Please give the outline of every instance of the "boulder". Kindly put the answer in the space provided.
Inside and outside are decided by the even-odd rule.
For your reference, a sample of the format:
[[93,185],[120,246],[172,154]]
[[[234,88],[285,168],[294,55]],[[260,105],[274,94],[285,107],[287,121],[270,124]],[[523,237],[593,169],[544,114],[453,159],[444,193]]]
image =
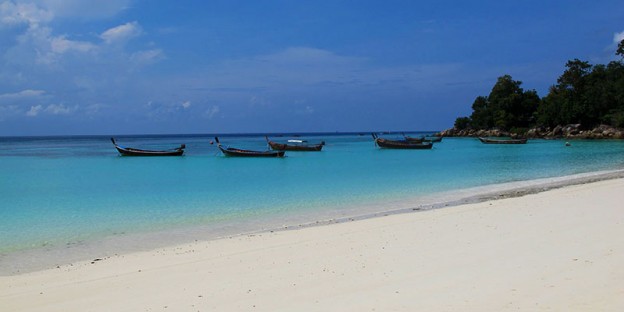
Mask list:
[[553,136],[561,136],[563,133],[563,127],[561,125],[557,125],[552,131],[550,135]]

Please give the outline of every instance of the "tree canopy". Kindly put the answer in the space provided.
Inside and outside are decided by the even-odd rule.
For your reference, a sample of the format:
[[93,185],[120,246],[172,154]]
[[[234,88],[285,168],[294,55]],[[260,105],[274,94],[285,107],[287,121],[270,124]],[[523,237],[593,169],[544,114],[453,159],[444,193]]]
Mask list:
[[477,129],[488,129],[495,128],[507,130],[514,128],[527,128],[533,123],[533,116],[538,107],[540,100],[538,95],[534,90],[524,91],[521,87],[522,82],[514,80],[509,75],[505,75],[498,78],[496,83],[488,96],[480,96],[476,98],[472,105],[473,111],[472,115],[466,120],[460,123],[460,126],[471,127]]
[[557,84],[550,87],[549,92],[544,98],[540,98],[535,90],[526,91],[521,88],[522,82],[515,80],[509,75],[500,76],[488,96],[478,96],[472,104],[473,113],[468,117],[461,117],[456,120],[455,127],[459,129],[497,129],[514,132],[519,132],[530,127],[541,126],[550,127],[569,124],[580,124],[584,128],[590,128],[602,124],[624,128],[624,39],[619,44],[616,52],[623,60],[610,62],[606,65],[592,65],[588,62],[577,59],[571,60],[566,63],[566,69],[557,80]]

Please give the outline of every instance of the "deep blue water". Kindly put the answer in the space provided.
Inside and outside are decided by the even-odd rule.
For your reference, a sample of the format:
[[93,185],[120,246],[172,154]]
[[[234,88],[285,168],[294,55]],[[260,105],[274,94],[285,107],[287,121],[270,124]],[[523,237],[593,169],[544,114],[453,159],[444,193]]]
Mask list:
[[[486,145],[473,138],[445,138],[431,150],[383,150],[374,146],[370,135],[346,134],[310,134],[299,137],[313,142],[323,140],[327,143],[322,152],[288,152],[284,159],[237,158],[225,157],[210,142],[214,138],[209,135],[167,136],[118,136],[117,140],[120,145],[151,149],[166,149],[185,143],[187,147],[184,157],[119,157],[107,136],[0,138],[0,252],[4,253],[44,246],[57,246],[124,233],[155,231],[198,225],[210,225],[297,214],[313,215],[328,210],[351,209],[365,203],[381,203],[389,199],[405,199],[476,186],[558,176],[624,167],[624,141],[573,141],[571,147],[566,147],[561,140],[531,140],[527,145]],[[250,149],[267,149],[263,136],[242,135],[221,137],[223,144]],[[293,138],[272,136],[277,141]]]

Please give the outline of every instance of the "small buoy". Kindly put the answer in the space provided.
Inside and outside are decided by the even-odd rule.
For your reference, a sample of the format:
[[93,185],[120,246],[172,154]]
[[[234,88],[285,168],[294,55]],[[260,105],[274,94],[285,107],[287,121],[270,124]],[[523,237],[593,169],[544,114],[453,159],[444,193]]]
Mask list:
[[565,146],[570,146],[572,145],[568,142],[565,142]]
[[215,143],[211,140],[210,143],[212,145]]

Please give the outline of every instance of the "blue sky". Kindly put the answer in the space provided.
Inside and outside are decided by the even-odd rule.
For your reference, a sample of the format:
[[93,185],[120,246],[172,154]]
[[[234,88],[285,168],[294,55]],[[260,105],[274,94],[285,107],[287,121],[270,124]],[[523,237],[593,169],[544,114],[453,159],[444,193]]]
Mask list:
[[523,82],[523,88],[537,90],[542,97],[561,73],[567,60],[578,58],[596,64],[615,60],[616,41],[624,39],[624,12],[620,1],[344,1],[337,0],[295,1],[155,1],[110,0],[102,1],[55,0],[29,1],[0,1],[0,136],[27,135],[294,132],[366,131],[375,130],[438,130],[452,127],[455,117],[468,115],[475,97],[489,93],[497,77],[507,74]]

